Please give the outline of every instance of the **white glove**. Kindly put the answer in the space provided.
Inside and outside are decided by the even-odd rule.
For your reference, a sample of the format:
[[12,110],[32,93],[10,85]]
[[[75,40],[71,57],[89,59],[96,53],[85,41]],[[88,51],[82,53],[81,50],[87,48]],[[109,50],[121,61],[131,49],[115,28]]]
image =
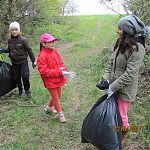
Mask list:
[[108,81],[107,79],[108,85],[110,83],[109,79]]
[[75,72],[71,72],[65,71],[62,70],[62,74],[67,77],[71,80],[72,80],[76,77]]
[[63,71],[67,70],[63,67],[61,67],[59,68]]
[[108,98],[112,95],[113,95],[114,92],[111,90],[110,85],[109,88],[107,91],[108,97],[106,98]]
[[76,75],[75,72],[69,72],[69,76],[70,80],[71,80],[75,79]]

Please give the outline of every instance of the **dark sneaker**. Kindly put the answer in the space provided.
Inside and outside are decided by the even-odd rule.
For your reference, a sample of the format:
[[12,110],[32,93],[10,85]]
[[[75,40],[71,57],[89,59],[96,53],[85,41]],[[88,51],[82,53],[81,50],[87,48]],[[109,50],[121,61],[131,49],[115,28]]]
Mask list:
[[20,99],[23,95],[23,91],[19,91],[18,96]]
[[29,91],[25,91],[26,94],[28,98],[31,98],[32,96],[31,92]]

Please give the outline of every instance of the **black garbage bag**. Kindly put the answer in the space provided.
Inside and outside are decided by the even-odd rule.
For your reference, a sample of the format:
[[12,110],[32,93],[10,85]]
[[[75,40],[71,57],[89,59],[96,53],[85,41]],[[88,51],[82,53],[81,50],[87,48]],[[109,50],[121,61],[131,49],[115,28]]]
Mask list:
[[1,61],[0,64],[0,96],[2,96],[13,90],[15,87],[16,89],[16,83],[14,79],[13,74],[12,65],[9,64],[5,62]]
[[117,127],[121,127],[122,126],[122,122],[117,106],[115,99],[115,94],[114,94],[109,98],[107,100],[107,95],[102,96],[96,103],[86,117],[83,122],[81,133],[81,142],[84,143],[90,143],[94,145],[96,147],[101,150],[120,150],[122,149],[121,142],[121,132],[117,131]]

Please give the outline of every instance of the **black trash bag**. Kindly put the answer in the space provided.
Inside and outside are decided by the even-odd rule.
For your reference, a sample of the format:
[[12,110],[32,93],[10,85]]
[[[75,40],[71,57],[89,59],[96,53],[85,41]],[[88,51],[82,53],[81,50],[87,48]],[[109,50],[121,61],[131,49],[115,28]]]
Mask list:
[[16,83],[14,79],[13,74],[12,65],[9,64],[5,62],[1,61],[0,64],[0,96],[2,96],[6,94],[16,88]]
[[122,127],[122,122],[117,106],[115,99],[115,94],[114,94],[109,98],[107,100],[107,95],[102,96],[96,103],[86,117],[83,122],[81,133],[81,142],[84,143],[90,143],[94,145],[96,147],[101,150],[120,150],[122,149],[121,142],[121,132],[117,131],[117,127]]

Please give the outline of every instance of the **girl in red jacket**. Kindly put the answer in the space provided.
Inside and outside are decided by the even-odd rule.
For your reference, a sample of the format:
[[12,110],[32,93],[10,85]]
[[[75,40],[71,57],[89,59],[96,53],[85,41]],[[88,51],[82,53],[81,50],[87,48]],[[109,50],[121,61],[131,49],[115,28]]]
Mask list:
[[[54,37],[50,34],[44,34],[40,37],[41,49],[39,56],[38,54],[37,65],[38,69],[44,84],[45,88],[47,88],[52,98],[48,101],[48,104],[45,109],[46,112],[51,112],[56,113],[56,111],[57,111],[60,122],[64,123],[66,120],[61,108],[59,101],[62,91],[61,86],[63,86],[66,82],[66,77],[64,76],[67,76],[72,79],[76,76],[75,75],[73,72],[68,72],[68,71],[59,54],[55,48],[55,41],[58,41],[58,39]],[[53,107],[54,105],[55,109]]]

